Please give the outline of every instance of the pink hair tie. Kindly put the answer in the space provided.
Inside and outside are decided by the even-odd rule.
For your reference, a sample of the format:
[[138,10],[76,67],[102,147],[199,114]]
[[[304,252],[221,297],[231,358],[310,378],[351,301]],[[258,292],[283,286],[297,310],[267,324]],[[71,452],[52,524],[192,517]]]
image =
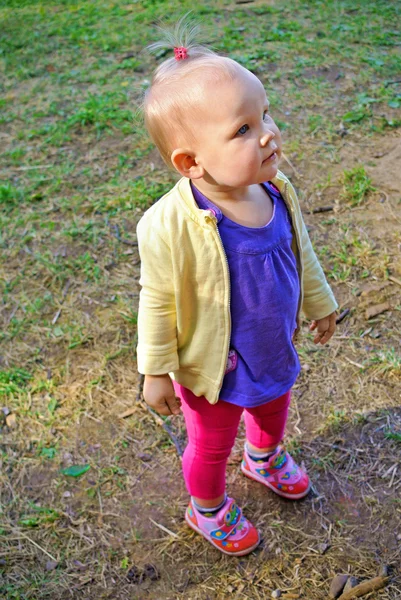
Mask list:
[[188,58],[187,49],[188,48],[182,47],[174,47],[174,52],[176,61],[186,59]]

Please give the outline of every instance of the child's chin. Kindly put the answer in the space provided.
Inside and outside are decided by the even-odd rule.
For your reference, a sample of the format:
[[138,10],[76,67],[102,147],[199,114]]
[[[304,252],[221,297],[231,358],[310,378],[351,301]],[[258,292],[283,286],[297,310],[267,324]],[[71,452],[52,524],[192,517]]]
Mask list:
[[265,174],[264,172],[264,177],[263,181],[267,181],[272,179],[277,176],[278,170],[278,161],[276,161],[276,164],[270,165],[270,168],[266,170]]

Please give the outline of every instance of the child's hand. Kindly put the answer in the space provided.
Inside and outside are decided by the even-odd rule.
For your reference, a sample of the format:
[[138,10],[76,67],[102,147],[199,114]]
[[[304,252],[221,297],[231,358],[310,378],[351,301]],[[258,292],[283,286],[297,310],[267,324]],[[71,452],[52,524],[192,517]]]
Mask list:
[[149,406],[160,414],[166,416],[173,414],[176,415],[180,413],[180,401],[175,395],[172,382],[168,374],[155,376],[145,374],[143,395],[146,402]]
[[310,327],[310,331],[317,329],[317,333],[314,339],[315,344],[319,343],[323,345],[324,344],[329,341],[335,331],[336,327],[336,313],[334,312],[328,316],[324,318],[312,321]]

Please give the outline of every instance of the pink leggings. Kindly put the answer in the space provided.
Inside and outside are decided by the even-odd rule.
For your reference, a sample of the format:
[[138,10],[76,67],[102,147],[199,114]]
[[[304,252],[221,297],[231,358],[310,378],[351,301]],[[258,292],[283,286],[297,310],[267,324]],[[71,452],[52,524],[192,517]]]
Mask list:
[[220,400],[212,406],[204,397],[196,397],[192,392],[174,382],[175,393],[181,398],[188,436],[188,444],[183,455],[183,471],[185,481],[189,494],[200,499],[209,500],[216,498],[224,493],[226,485],[226,464],[235,440],[241,416],[243,411],[246,430],[246,438],[254,446],[258,448],[264,448],[276,445],[281,441],[285,428],[290,400],[290,392],[272,401],[257,407],[245,409],[239,406]]

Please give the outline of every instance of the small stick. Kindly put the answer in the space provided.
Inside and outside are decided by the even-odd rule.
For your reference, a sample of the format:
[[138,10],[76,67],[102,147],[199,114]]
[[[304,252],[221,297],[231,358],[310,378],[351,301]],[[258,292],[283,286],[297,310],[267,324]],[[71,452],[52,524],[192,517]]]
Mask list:
[[398,279],[392,276],[389,276],[388,279],[394,283],[395,283],[400,286],[401,286],[401,281]]
[[302,178],[302,176],[297,170],[288,157],[282,151],[282,158],[284,158],[284,159],[293,170],[296,176],[300,178]]
[[66,284],[62,293],[62,297],[59,308],[52,320],[52,325],[55,325],[61,313],[62,307],[70,286],[71,284],[70,280],[68,280]]
[[125,55],[120,58],[120,62],[127,60],[131,58],[136,58],[137,56],[137,54],[132,52]]
[[148,411],[153,417],[157,424],[161,426],[166,432],[169,436],[173,443],[180,458],[184,455],[179,442],[175,436],[160,416],[147,405],[145,401],[141,401],[143,393],[144,375],[140,374],[138,388],[138,392],[136,397],[136,401],[141,403]]
[[116,224],[112,226],[115,232],[114,237],[119,241],[124,244],[135,247],[138,246],[138,243],[122,238],[121,237],[120,231],[118,225]]
[[21,536],[27,540],[35,546],[55,562],[58,563],[58,560],[55,558],[43,548],[33,540],[22,532],[14,529],[13,530],[16,534]]
[[348,308],[346,309],[340,313],[340,314],[336,319],[336,324],[338,324],[342,322],[350,312],[350,309]]
[[392,81],[389,81],[385,83],[385,87],[388,87],[390,85],[401,83],[401,80],[396,80]]
[[328,212],[335,210],[333,206],[324,206],[322,207],[317,207],[311,210],[305,212],[308,214],[314,214]]
[[362,582],[353,588],[346,592],[341,595],[338,600],[351,600],[356,597],[360,597],[365,595],[373,591],[376,591],[385,587],[389,581],[389,577],[378,576],[369,580]]
[[53,163],[48,165],[42,165],[30,166],[16,167],[12,167],[13,170],[20,171],[24,171],[38,169],[46,169],[54,167]]
[[14,308],[8,319],[7,324],[9,324],[15,315],[17,311],[20,306],[20,303],[17,303]]
[[149,519],[152,523],[163,531],[172,536],[175,538],[179,538],[179,535],[173,532],[164,526],[156,522],[151,518],[149,516]]
[[166,432],[169,436],[173,443],[180,458],[184,455],[179,442],[175,436],[158,414],[154,411],[143,401],[142,404],[150,413],[153,417],[157,424],[161,426]]
[[353,361],[346,356],[344,358],[351,364],[361,369],[365,369],[365,366],[361,364],[354,361]]

